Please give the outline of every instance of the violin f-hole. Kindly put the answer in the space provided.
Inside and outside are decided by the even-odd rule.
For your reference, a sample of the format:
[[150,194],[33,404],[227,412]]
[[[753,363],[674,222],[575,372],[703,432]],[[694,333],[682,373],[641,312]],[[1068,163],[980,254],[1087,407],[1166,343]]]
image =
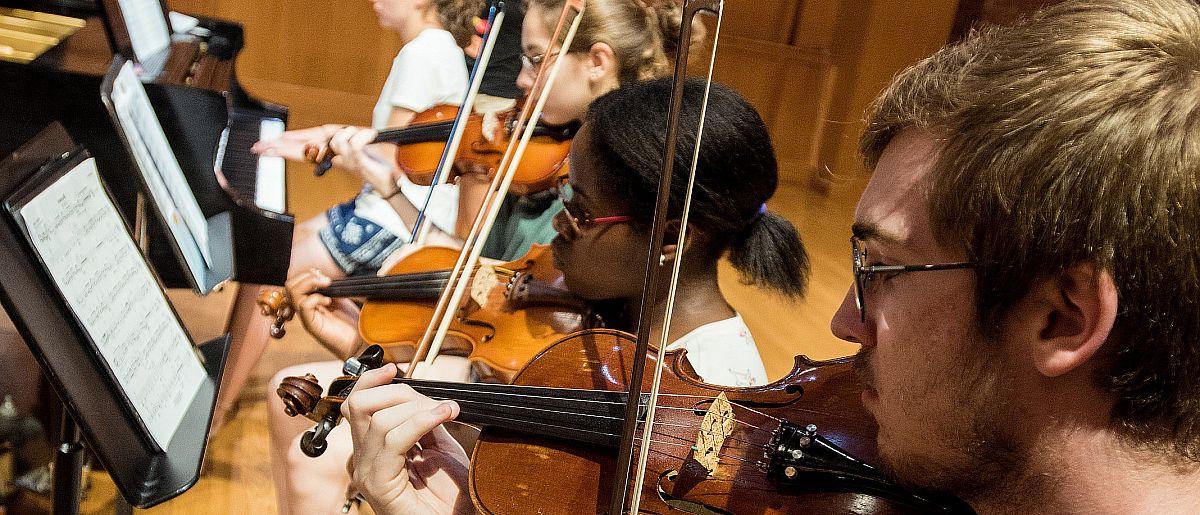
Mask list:
[[661,500],[673,509],[688,513],[700,515],[733,515],[731,512],[699,502],[685,499],[672,494],[675,489],[675,482],[679,477],[679,471],[671,469],[664,472],[659,476],[656,486],[657,494]]

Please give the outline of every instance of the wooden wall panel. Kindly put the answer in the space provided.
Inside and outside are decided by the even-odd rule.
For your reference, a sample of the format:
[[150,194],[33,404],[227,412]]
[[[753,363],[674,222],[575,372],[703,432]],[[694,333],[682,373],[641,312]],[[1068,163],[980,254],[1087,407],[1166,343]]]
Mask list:
[[715,79],[731,86],[747,97],[760,113],[770,130],[784,180],[807,181],[813,167],[816,148],[814,144],[819,145],[830,103],[832,82],[837,77],[827,50],[821,48],[811,49],[735,36],[722,37]]
[[723,23],[723,36],[737,36],[751,38],[774,43],[787,44],[791,42],[791,38],[803,1],[799,0],[733,0],[726,2]]
[[254,2],[235,0],[176,0],[170,4],[174,10],[235,20],[243,24],[246,32],[246,47],[238,61],[238,72],[240,76],[352,93],[378,95],[400,44],[398,36],[379,26],[370,2],[356,0],[347,2],[332,2],[313,0],[261,0]]

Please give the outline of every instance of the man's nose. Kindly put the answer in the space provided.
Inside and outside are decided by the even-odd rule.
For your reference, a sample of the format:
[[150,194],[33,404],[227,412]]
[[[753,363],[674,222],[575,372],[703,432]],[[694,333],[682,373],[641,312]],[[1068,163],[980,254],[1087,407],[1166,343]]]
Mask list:
[[518,75],[516,85],[527,95],[531,94],[531,91],[533,87],[536,74],[532,68],[530,67],[523,66]]
[[842,302],[832,318],[830,327],[831,331],[837,338],[856,343],[863,343],[862,332],[864,326],[855,298],[853,286],[847,290]]

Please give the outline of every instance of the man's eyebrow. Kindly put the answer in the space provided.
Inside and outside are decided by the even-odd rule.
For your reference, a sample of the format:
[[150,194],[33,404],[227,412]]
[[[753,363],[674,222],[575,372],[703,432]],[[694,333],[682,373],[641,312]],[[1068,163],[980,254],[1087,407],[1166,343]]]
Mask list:
[[874,222],[861,222],[855,222],[852,226],[852,233],[855,238],[859,240],[872,240],[881,241],[887,243],[897,244],[902,242],[902,238],[884,231]]

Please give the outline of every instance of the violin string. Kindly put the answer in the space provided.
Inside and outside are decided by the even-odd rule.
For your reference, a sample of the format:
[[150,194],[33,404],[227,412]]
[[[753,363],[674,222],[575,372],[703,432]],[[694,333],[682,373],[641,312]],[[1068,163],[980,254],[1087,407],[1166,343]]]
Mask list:
[[[742,440],[736,440],[748,444],[748,447],[743,447],[732,445],[722,445],[722,449],[731,450],[748,451],[752,449],[765,450],[767,446],[763,445],[750,444]],[[678,435],[660,432],[655,432],[654,434],[668,437],[679,441],[686,442],[691,445],[691,440]],[[710,436],[719,436],[716,432],[709,430],[699,430],[697,434],[706,434]],[[730,437],[725,437],[725,441],[737,439]],[[653,440],[655,442],[668,443],[660,440]],[[656,422],[656,428],[662,425]],[[634,439],[640,439],[640,436]]]
[[[724,437],[727,439],[736,441],[754,447],[756,446],[761,447],[766,444],[763,444],[752,442],[735,437],[732,434]],[[693,428],[693,426],[684,424],[674,424],[663,422],[656,422],[656,426],[663,427],[675,427],[687,429]],[[707,430],[700,430],[699,432],[711,435],[715,435],[717,431]]]
[[[440,386],[427,386],[421,385],[419,390],[461,393],[479,393],[479,390],[473,390]],[[482,392],[492,395],[520,398],[543,399],[562,399],[562,398],[529,394],[502,392]],[[731,415],[723,418],[731,419],[736,423],[752,429],[766,433],[773,433],[773,430],[768,430],[738,419]],[[598,404],[623,405],[622,402],[587,399],[569,399],[573,401]],[[685,411],[694,411],[695,408],[660,405],[659,408],[666,410]],[[517,409],[541,409],[508,404],[494,404],[494,405]],[[623,417],[618,416],[588,415],[620,421]],[[553,410],[544,410],[557,413],[566,414],[572,413]],[[447,397],[441,400],[454,400]],[[772,417],[768,417],[774,420],[779,420]]]
[[[649,443],[654,444],[665,445],[691,449],[691,445],[673,442],[669,442],[651,439]],[[753,465],[757,465],[757,463],[735,455],[719,452],[718,456],[722,458],[729,458]],[[652,446],[651,451],[659,452],[673,458],[681,460],[687,459],[686,456],[679,456],[670,454],[660,450],[656,451]],[[642,441],[640,436],[635,438],[635,443]]]
[[[840,414],[807,408],[799,407],[792,407],[793,410],[846,420],[854,420],[851,418]],[[757,415],[782,423],[784,420],[770,415],[736,401],[730,400],[730,404],[734,406],[750,412]],[[710,401],[716,397],[691,394],[677,394],[659,393],[658,397],[671,397],[697,399],[703,401]],[[607,364],[601,360],[593,359],[588,359],[583,362],[600,367]]]
[[[756,430],[766,432],[773,432],[745,421],[740,420],[732,415],[720,417],[723,420],[730,420]],[[690,411],[695,408],[679,407],[658,405],[658,408],[661,409],[681,411]]]
[[[508,397],[534,399],[560,399],[551,396],[510,392],[482,392],[488,395],[495,395]],[[764,433],[773,434],[774,430],[764,428],[732,416],[734,422],[752,430]],[[741,409],[777,422],[782,423],[781,419],[771,416],[749,407],[731,401],[731,405]],[[446,386],[422,386],[423,389],[434,389],[446,392],[467,393],[478,391],[461,388],[454,388]],[[569,399],[575,402],[584,402],[590,404],[624,405],[619,401],[610,401],[591,399]],[[711,398],[696,395],[676,394],[661,394],[676,399],[692,399],[711,400]],[[849,417],[802,408],[793,408],[799,411],[804,411],[827,416],[845,419]],[[659,405],[663,409],[681,411],[693,411],[695,407],[681,407],[665,405]],[[522,406],[507,405],[505,406],[521,410]],[[606,416],[602,418],[620,419],[620,417],[610,416]],[[516,386],[512,388],[540,388],[538,387],[529,387]],[[567,391],[571,389],[557,389]]]
[[[527,412],[542,412],[563,415],[580,415],[617,421],[624,419],[621,417],[591,414],[582,414],[574,412],[541,408],[534,408],[501,404],[489,403],[472,400],[456,400],[464,404],[485,404],[490,407],[499,407],[520,409]],[[565,426],[544,421],[540,421],[541,424],[566,430],[587,432],[605,436],[620,436],[619,433],[608,433],[586,429],[582,429],[576,426]],[[655,428],[662,427],[673,427],[692,428],[693,426],[655,422]],[[736,439],[752,447],[762,447],[762,444]],[[520,422],[524,420],[503,416],[496,417],[509,421]],[[684,438],[664,432],[656,432],[653,434],[666,435],[683,440]],[[444,397],[431,396],[430,398],[436,400],[454,400]],[[644,426],[645,421],[639,421],[639,427]],[[752,429],[760,429],[753,426],[748,426]],[[694,428],[699,430],[698,426]]]
[[[542,424],[552,427],[582,433],[590,433],[600,436],[615,437],[619,437],[621,433],[606,432],[580,428],[572,426],[565,426],[551,423],[547,423],[543,421]],[[651,439],[650,443],[690,448],[693,446],[689,443],[680,443],[657,439]],[[658,431],[652,431],[651,435],[676,439],[685,442],[689,442],[685,438],[669,433]],[[718,456],[730,458],[747,463],[754,464],[754,463],[735,455],[725,452],[718,452]],[[763,446],[744,441],[739,439],[733,438],[733,439],[750,445],[750,448],[762,448]],[[523,422],[522,420],[503,417],[499,417],[510,421]],[[533,408],[532,411],[556,411]],[[687,458],[684,456],[671,456],[681,460]],[[641,436],[636,436],[634,442],[641,441]],[[733,446],[723,446],[723,449],[733,449]],[[447,400],[434,397],[430,397],[436,400]],[[656,427],[663,425],[656,423]]]
[[[510,392],[491,392],[445,386],[431,386],[419,385],[419,390],[430,391],[438,391],[448,393],[482,393],[486,395],[499,396],[509,398],[540,399],[554,400],[556,399],[593,404],[623,405],[623,402],[588,399],[582,399]],[[769,430],[739,419],[731,415],[723,418],[730,418],[735,422],[751,429],[767,433],[773,433],[773,430]],[[695,407],[683,407],[660,405],[659,408],[667,410],[684,411],[694,411]],[[517,409],[537,409],[517,405],[495,404],[497,405]],[[619,420],[624,417],[593,415],[615,420]],[[765,416],[771,420],[780,421],[775,417]],[[442,400],[454,400],[447,397]],[[558,412],[559,413],[568,414],[568,412]],[[546,411],[557,412],[551,409]],[[528,388],[538,388],[536,387],[524,387]]]

